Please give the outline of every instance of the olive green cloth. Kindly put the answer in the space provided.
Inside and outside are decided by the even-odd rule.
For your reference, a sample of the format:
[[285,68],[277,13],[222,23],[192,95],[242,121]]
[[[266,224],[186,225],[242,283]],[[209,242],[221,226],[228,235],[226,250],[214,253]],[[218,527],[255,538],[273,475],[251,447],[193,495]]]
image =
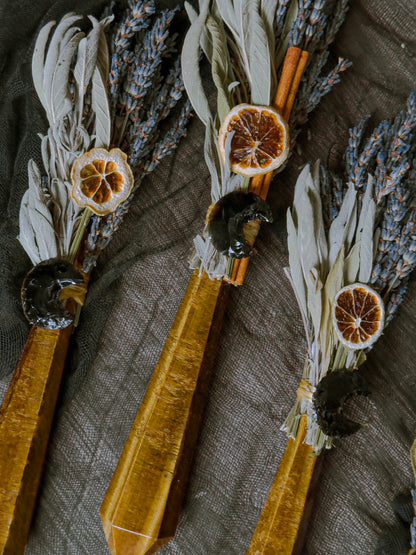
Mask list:
[[[416,3],[399,0],[355,0],[332,51],[355,62],[329,96],[324,99],[301,136],[298,149],[284,173],[273,181],[269,197],[277,223],[262,229],[258,244],[259,253],[251,262],[244,287],[232,289],[221,337],[208,404],[205,414],[186,501],[175,539],[159,552],[165,555],[243,555],[246,551],[287,441],[279,428],[293,403],[303,364],[305,344],[300,314],[283,269],[288,263],[284,221],[300,166],[319,158],[332,169],[340,170],[350,128],[369,112],[373,123],[397,113],[416,84]],[[144,181],[129,214],[93,273],[88,299],[70,350],[33,523],[26,551],[28,555],[108,554],[98,509],[189,279],[188,261],[194,236],[201,231],[210,200],[208,172],[203,159],[204,128],[195,117],[178,151]],[[326,455],[304,550],[304,555],[351,555],[373,553],[381,530],[395,523],[391,503],[396,493],[411,486],[412,476],[408,451],[415,433],[416,285],[412,280],[405,304],[371,353],[363,371],[370,383],[372,398],[361,406],[370,423],[354,436],[338,442]],[[46,132],[46,121],[31,82],[30,63],[34,38],[43,22],[61,17],[68,10],[99,15],[105,2],[96,0],[72,1],[22,0],[11,3],[0,2],[0,205],[1,209],[0,320],[1,391],[3,395],[27,336],[28,326],[20,309],[19,286],[31,265],[17,240],[19,203],[27,185],[27,161],[32,157],[41,164],[39,132]]]

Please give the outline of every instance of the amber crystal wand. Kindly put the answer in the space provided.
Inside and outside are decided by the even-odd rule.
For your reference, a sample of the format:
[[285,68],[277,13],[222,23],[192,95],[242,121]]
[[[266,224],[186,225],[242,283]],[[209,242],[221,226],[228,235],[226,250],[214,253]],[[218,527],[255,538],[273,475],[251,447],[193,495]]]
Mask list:
[[[105,496],[100,511],[104,529],[111,552],[120,555],[127,553],[137,554],[153,553],[174,536],[186,489],[193,453],[206,396],[225,308],[225,304],[230,282],[242,284],[249,259],[242,259],[235,280],[211,280],[205,273],[200,276],[196,269],[193,273],[138,412]],[[287,120],[309,55],[295,47],[290,47],[287,52],[274,104]],[[271,173],[253,179],[250,188],[265,198],[270,184]]]
[[[222,321],[229,284],[242,284],[246,271],[260,216],[267,221],[270,213],[265,202],[272,175],[269,156],[259,149],[249,173],[245,173],[232,156],[235,122],[247,116],[254,133],[249,138],[249,159],[256,150],[254,136],[262,117],[279,123],[269,127],[276,145],[283,138],[283,152],[286,157],[289,149],[287,124],[305,67],[311,52],[319,52],[313,59],[311,78],[303,81],[303,94],[291,121],[291,127],[305,122],[308,114],[339,79],[339,73],[348,66],[342,58],[328,77],[319,77],[327,50],[344,18],[348,5],[344,2],[334,5],[332,14],[324,13],[322,2],[316,2],[313,11],[296,2],[276,1],[264,6],[257,1],[249,3],[201,0],[199,14],[186,2],[186,8],[192,24],[185,40],[182,56],[184,81],[195,111],[206,127],[204,154],[211,176],[211,205],[207,213],[206,230],[194,240],[195,250],[190,266],[197,269],[192,276],[104,498],[100,513],[111,553],[153,553],[174,535],[184,497],[194,447],[203,408],[218,336]],[[213,118],[199,72],[200,47],[211,64],[212,77],[217,89],[217,116]],[[240,201],[244,207],[233,221],[234,238],[217,232],[225,227],[220,215],[230,206],[232,213]],[[279,85],[276,84],[276,70],[280,72]],[[271,164],[284,156],[276,155]],[[309,94],[314,101],[308,104]]]

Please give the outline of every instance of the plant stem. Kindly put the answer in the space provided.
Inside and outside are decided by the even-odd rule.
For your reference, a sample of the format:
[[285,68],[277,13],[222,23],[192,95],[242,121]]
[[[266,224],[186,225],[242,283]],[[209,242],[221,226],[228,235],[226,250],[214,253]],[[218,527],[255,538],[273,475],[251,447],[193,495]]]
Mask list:
[[82,216],[75,234],[70,246],[69,252],[67,257],[69,262],[73,263],[78,253],[79,248],[87,226],[91,216],[93,213],[89,208],[85,208],[83,212]]
[[225,277],[230,280],[232,272],[233,268],[234,260],[228,257],[227,262]]
[[338,342],[338,345],[334,359],[332,367],[332,370],[337,370],[342,368],[342,362],[344,358],[344,363],[345,365],[345,360],[347,353],[342,344]]

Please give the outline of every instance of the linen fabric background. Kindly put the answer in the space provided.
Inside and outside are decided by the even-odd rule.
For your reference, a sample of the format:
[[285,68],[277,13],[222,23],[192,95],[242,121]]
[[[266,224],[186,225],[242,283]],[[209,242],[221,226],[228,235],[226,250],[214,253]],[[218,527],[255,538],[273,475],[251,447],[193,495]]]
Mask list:
[[[185,506],[173,541],[159,552],[164,555],[242,555],[247,549],[286,444],[280,425],[292,406],[303,366],[305,343],[299,311],[283,269],[288,262],[285,234],[285,211],[290,204],[298,171],[305,162],[319,158],[334,170],[342,170],[349,129],[369,112],[372,125],[399,112],[416,83],[416,3],[393,0],[355,0],[333,48],[334,57],[343,56],[355,63],[313,115],[286,170],[274,179],[269,197],[275,217],[273,226],[263,227],[258,242],[259,254],[251,261],[245,285],[231,292]],[[126,220],[94,270],[87,302],[71,345],[26,554],[78,554],[101,555],[108,553],[98,510],[140,402],[167,335],[191,273],[187,266],[194,236],[202,229],[205,213],[210,201],[208,172],[203,159],[203,125],[194,117],[178,151],[144,181]],[[412,486],[412,474],[408,452],[415,434],[416,283],[412,280],[404,306],[370,355],[362,371],[370,383],[372,398],[363,407],[370,424],[326,453],[304,553],[308,555],[373,554],[380,532],[396,524],[391,504],[395,494]],[[31,264],[17,240],[19,204],[27,185],[27,163],[31,157],[41,164],[39,132],[46,132],[46,119],[32,84],[30,66],[35,36],[43,24],[70,11],[99,16],[105,3],[101,0],[22,0],[12,3],[0,2],[0,281],[0,317],[1,395],[5,391],[30,329],[20,309],[20,285]],[[407,553],[404,544],[390,553]]]

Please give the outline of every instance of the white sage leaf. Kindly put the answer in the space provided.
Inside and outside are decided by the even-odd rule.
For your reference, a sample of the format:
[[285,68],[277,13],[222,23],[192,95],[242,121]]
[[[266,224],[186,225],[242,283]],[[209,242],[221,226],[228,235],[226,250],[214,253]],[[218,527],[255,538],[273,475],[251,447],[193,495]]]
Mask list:
[[213,147],[213,142],[216,136],[213,126],[213,124],[211,116],[208,120],[205,131],[204,154],[205,162],[211,175],[211,196],[212,202],[217,202],[222,195],[221,192],[221,175],[220,164],[217,152]]
[[40,101],[45,110],[48,111],[44,89],[44,67],[46,46],[50,33],[56,22],[55,21],[51,21],[43,26],[38,35],[35,45],[32,61],[32,75],[34,86]]
[[357,353],[357,351],[352,349],[347,348],[345,347],[347,351],[347,355],[346,359],[345,366],[347,369],[351,369],[353,368],[356,361]]
[[[109,57],[107,43],[104,33],[106,27],[110,24],[114,17],[110,16],[100,21],[92,16],[88,16],[93,26],[86,38],[82,40],[79,46],[77,57],[77,63],[74,70],[74,75],[76,80],[80,85],[79,90],[79,94],[84,96],[88,85],[92,77],[96,65],[99,65],[101,69],[101,74],[107,78],[109,71]],[[85,43],[85,57],[81,51],[81,45]]]
[[29,195],[29,191],[26,191],[21,202],[19,216],[19,232],[18,239],[25,251],[28,255],[33,265],[37,265],[42,260],[35,237],[35,232],[32,226],[29,214],[30,209],[28,199]]
[[247,50],[249,65],[249,76],[251,88],[251,96],[253,104],[270,105],[271,76],[270,53],[268,39],[263,20],[260,14],[260,0],[245,0],[242,12],[244,35],[244,40],[248,46]]
[[38,168],[34,161],[30,160],[28,166],[29,190],[28,200],[30,209],[28,213],[32,227],[35,233],[35,239],[38,246],[40,256],[42,260],[58,256],[55,232],[51,213],[45,202],[41,189],[41,176]]
[[332,308],[334,299],[336,294],[343,286],[344,270],[344,263],[345,253],[344,246],[342,245],[332,266],[329,271],[322,294],[322,318],[320,334],[320,340],[322,352],[324,357],[323,372],[326,372],[329,366],[332,353],[332,349],[334,345],[334,338],[332,319]]
[[297,227],[298,243],[298,247],[305,283],[308,283],[310,270],[313,268],[319,269],[321,264],[320,255],[315,235],[314,212],[314,207],[311,201],[311,190],[313,195],[314,185],[310,171],[310,166],[306,165],[299,176],[296,183],[293,207],[294,221]]
[[304,326],[305,334],[308,346],[309,352],[311,348],[311,332],[306,315],[305,316],[303,310],[301,307],[301,302],[297,295],[297,291],[292,278],[291,272],[289,267],[285,267],[284,272],[290,283],[293,291],[295,295],[296,300],[301,313],[302,319]]
[[356,282],[360,266],[361,245],[359,242],[354,244],[345,260],[344,267],[344,282],[346,285],[351,284]]
[[240,45],[241,39],[238,31],[237,22],[237,18],[236,14],[232,0],[216,0],[216,5],[221,16],[223,20],[232,33],[239,46]]
[[227,46],[227,39],[223,28],[217,23],[213,17],[208,16],[206,25],[210,35],[213,46],[212,51],[211,70],[214,83],[217,89],[217,109],[219,120],[222,121],[229,112],[231,108],[228,90],[230,68],[229,70],[230,63]]
[[289,208],[287,214],[287,224],[289,261],[289,265],[291,278],[300,309],[306,321],[307,318],[307,307],[306,286],[302,270],[302,266],[299,252],[297,231]]
[[228,85],[228,91],[230,92],[236,87],[240,85],[240,82],[238,81],[234,81]]
[[52,76],[49,98],[50,112],[52,118],[52,122],[56,122],[62,119],[72,109],[72,102],[69,95],[68,86],[69,72],[73,56],[81,39],[84,37],[84,33],[78,32],[72,36],[70,40],[64,45],[62,45],[61,52]]
[[[205,55],[211,64],[212,58],[212,52],[213,48],[211,39],[208,32],[205,26],[202,32],[200,40],[200,45]],[[197,12],[189,2],[185,2],[184,6],[191,24],[194,23],[198,16]]]
[[323,286],[317,269],[312,267],[309,272],[307,284],[307,305],[314,329],[315,340],[319,341],[319,332],[321,327],[322,309],[322,292]]
[[209,11],[210,0],[202,0],[200,13],[191,26],[186,35],[183,46],[181,58],[183,79],[185,88],[188,96],[199,118],[206,126],[211,117],[211,113],[206,95],[205,94],[201,79],[199,65],[199,47],[201,37]]
[[271,86],[271,90],[275,91],[277,87],[276,73],[274,61],[275,43],[275,18],[278,2],[278,0],[261,0],[261,14],[265,29],[267,34],[267,38],[269,47],[269,53],[273,53],[273,55],[270,55],[271,69],[271,75],[272,81]]
[[95,126],[95,146],[100,147],[109,148],[111,137],[111,121],[110,108],[107,93],[108,60],[109,58],[107,44],[104,33],[104,27],[99,27],[101,29],[97,46],[97,55],[96,60],[97,64],[93,72],[92,79],[91,104],[96,117]]
[[356,241],[361,243],[360,260],[359,281],[366,284],[370,279],[373,265],[374,239],[374,229],[376,210],[376,205],[373,198],[374,178],[370,175],[368,178],[367,187],[362,202],[362,207],[358,223],[357,230]]
[[90,64],[87,58],[87,38],[85,37],[79,42],[77,56],[77,60],[74,69],[74,77],[78,92],[78,113],[82,115],[84,98],[88,83],[87,80],[87,75],[89,75],[89,79],[91,78],[92,72],[94,68],[94,63]]
[[224,163],[221,167],[222,191],[222,196],[224,196],[224,190],[226,187],[226,183],[230,176],[230,163],[231,143],[235,132],[233,131],[228,133],[225,140],[224,149]]
[[344,246],[351,232],[353,222],[356,221],[356,191],[354,185],[350,184],[342,204],[338,215],[332,223],[329,232],[329,265],[332,266],[342,246]]
[[[43,86],[46,102],[48,117],[51,123],[54,122],[52,111],[51,100],[53,96],[52,92],[53,86],[54,76],[57,69],[58,61],[63,52],[62,53],[62,48],[79,29],[71,28],[73,24],[81,19],[81,17],[70,13],[63,17],[57,26],[52,36],[47,52],[45,60],[43,78]],[[67,81],[64,82],[65,86],[67,86]],[[68,38],[67,31],[69,31],[69,36]]]
[[33,262],[36,264],[43,260],[57,256],[58,252],[54,227],[52,217],[41,190],[41,177],[39,169],[34,161],[30,160],[28,164],[28,177],[29,187],[22,200],[19,225],[19,240]]
[[351,247],[353,243],[354,237],[356,236],[357,222],[357,205],[356,203],[355,207],[352,212],[350,221],[348,224],[346,237],[344,245],[345,245],[345,252],[348,252]]
[[249,58],[249,44],[248,35],[250,31],[249,26],[249,22],[247,19],[247,4],[246,0],[234,0],[233,4],[235,17],[234,18],[236,30],[234,35],[241,59],[245,69],[245,72],[250,83],[252,82],[251,74],[251,70]]
[[322,212],[321,190],[320,183],[320,162],[318,159],[315,163],[312,169],[312,183],[309,184],[309,196],[313,209],[313,217],[315,232],[315,236],[319,259],[319,268],[321,276],[326,276],[328,269],[328,248]]
[[41,134],[37,135],[41,138],[41,149],[42,159],[43,165],[47,175],[51,174],[50,173],[50,159],[49,142],[48,135],[42,135]]

